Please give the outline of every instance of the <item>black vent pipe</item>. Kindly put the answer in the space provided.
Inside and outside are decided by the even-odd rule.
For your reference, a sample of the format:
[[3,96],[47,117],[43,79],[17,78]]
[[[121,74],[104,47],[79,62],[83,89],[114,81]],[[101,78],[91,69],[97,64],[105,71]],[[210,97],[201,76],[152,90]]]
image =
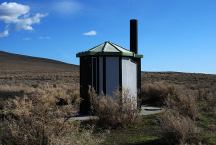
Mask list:
[[130,51],[134,52],[136,55],[138,52],[138,23],[136,19],[131,19],[130,22]]

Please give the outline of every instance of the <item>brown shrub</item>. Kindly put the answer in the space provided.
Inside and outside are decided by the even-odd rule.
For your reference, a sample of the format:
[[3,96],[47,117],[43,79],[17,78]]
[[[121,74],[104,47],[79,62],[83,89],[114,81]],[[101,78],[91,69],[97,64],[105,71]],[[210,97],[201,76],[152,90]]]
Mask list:
[[172,92],[171,90],[170,93],[165,100],[165,106],[167,109],[171,109],[176,111],[180,113],[181,115],[190,117],[193,121],[194,120],[198,117],[197,105],[196,100],[196,96],[192,93],[189,91],[185,91],[185,89],[180,87],[178,88],[173,88]]
[[[78,97],[73,95],[77,94],[71,90],[65,89],[56,88],[45,86],[42,89],[39,88],[31,92],[31,96],[17,97],[13,99],[8,100],[5,105],[3,111],[5,115],[12,114],[16,117],[10,117],[5,118],[1,125],[2,133],[0,134],[0,138],[3,145],[45,145],[49,144],[54,145],[60,144],[64,145],[75,144],[75,145],[82,144],[92,144],[90,145],[99,144],[102,140],[99,138],[97,138],[92,135],[92,129],[88,130],[82,130],[78,122],[65,121],[67,117],[77,112],[76,107],[77,102],[71,103],[71,99]],[[55,104],[58,102],[58,98],[64,98],[69,104],[59,106]]]
[[199,89],[198,91],[198,95],[200,103],[201,103],[200,107],[201,111],[212,113],[212,115],[214,115],[216,117],[216,92],[212,90],[211,91],[203,89]]
[[142,85],[141,92],[141,104],[146,104],[156,106],[163,106],[164,104],[164,102],[170,92],[172,92],[173,89],[174,88],[166,83],[162,82],[158,82],[154,83],[146,84]]
[[183,115],[186,115],[192,118],[193,120],[197,118],[198,114],[197,108],[196,101],[197,96],[191,91],[190,91],[183,87],[178,85],[172,86],[166,83],[162,82],[157,82],[159,83],[148,84],[143,86],[141,92],[141,96],[142,102],[149,105],[160,106],[165,106],[166,108],[176,110]]
[[160,118],[162,136],[166,143],[166,144],[171,145],[184,145],[188,144],[192,145],[192,144],[196,145],[200,143],[199,129],[196,126],[194,121],[193,121],[188,117],[183,116],[180,114],[178,112],[169,110],[170,111],[168,111],[162,115],[161,116],[161,120]]
[[167,144],[174,145],[188,145],[186,144],[194,145],[199,144],[201,139],[200,138],[200,134],[199,130],[196,126],[195,122],[198,116],[197,109],[196,101],[196,97],[193,93],[189,91],[185,91],[185,89],[181,87],[174,87],[170,92],[165,100],[165,104],[166,110],[161,116],[160,122],[163,139],[165,140]]
[[[91,100],[92,104],[92,108],[93,114],[97,115],[99,118],[99,125],[103,127],[110,128],[122,127],[129,124],[136,122],[138,118],[138,111],[136,106],[134,106],[134,100],[130,98],[129,93],[128,95],[127,91],[122,91],[122,93],[118,92],[115,93],[117,94],[113,97],[101,95],[97,95],[93,89],[90,89],[89,93],[90,93]],[[121,93],[123,97],[119,97]]]

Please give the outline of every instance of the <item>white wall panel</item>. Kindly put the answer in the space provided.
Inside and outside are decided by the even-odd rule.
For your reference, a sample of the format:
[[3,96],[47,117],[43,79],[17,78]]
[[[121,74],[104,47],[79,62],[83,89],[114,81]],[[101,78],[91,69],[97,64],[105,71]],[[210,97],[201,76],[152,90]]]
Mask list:
[[119,57],[106,57],[106,94],[112,96],[113,96],[113,92],[117,90],[119,87]]
[[127,90],[129,92],[129,96],[132,97],[133,97],[135,105],[138,105],[136,104],[137,100],[137,65],[136,63],[131,61],[129,58],[123,57],[122,60],[122,86],[123,90]]

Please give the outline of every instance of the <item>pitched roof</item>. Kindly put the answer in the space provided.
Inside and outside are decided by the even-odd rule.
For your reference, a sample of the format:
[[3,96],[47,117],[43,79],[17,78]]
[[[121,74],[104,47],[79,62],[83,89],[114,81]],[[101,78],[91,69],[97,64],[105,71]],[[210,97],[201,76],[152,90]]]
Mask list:
[[97,46],[92,48],[87,51],[81,52],[76,54],[78,55],[75,56],[79,57],[86,56],[105,56],[103,55],[110,56],[127,56],[131,57],[142,58],[143,56],[144,55],[135,54],[135,53],[124,48],[118,45],[108,41],[106,42],[105,42]]

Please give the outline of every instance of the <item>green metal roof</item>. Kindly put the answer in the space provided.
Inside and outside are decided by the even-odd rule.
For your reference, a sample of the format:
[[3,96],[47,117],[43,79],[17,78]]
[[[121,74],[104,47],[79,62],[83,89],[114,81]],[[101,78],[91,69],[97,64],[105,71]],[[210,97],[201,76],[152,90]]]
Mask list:
[[77,57],[88,56],[126,56],[138,58],[142,58],[143,56],[144,55],[135,54],[135,53],[128,50],[111,42],[107,41],[108,42],[105,42],[97,46],[92,48],[87,51],[81,52],[76,54]]

